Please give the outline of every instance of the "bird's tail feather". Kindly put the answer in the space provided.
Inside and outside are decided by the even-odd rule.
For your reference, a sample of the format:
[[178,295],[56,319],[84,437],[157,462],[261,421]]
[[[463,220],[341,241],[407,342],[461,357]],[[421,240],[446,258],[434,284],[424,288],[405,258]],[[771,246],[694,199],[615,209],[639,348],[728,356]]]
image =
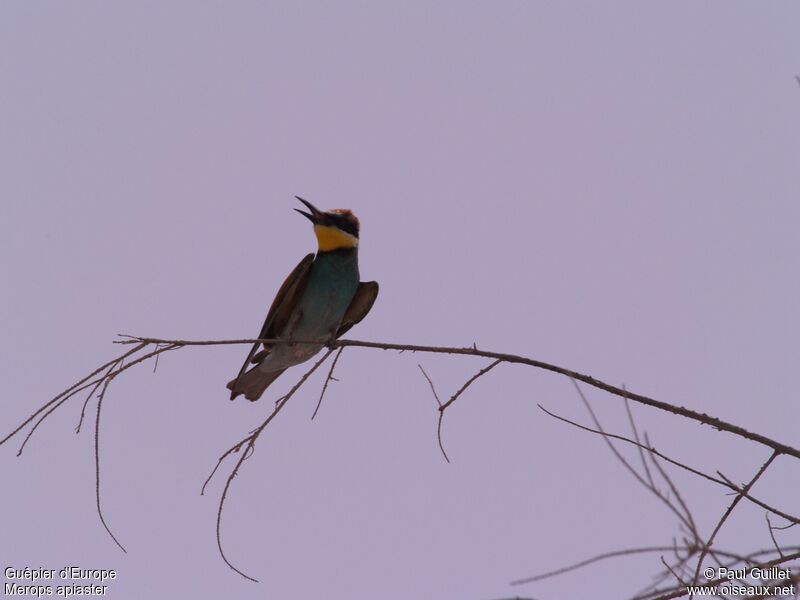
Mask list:
[[256,368],[252,368],[237,379],[232,380],[227,384],[227,388],[231,390],[231,400],[234,400],[238,395],[243,394],[248,400],[254,401],[258,400],[266,389],[276,378],[282,374],[285,369],[269,372],[265,372],[261,371]]

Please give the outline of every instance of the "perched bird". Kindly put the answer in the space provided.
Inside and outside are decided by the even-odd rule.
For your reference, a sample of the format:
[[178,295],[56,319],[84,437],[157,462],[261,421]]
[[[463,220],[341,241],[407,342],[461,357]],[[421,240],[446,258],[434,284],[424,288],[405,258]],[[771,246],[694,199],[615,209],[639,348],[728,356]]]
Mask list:
[[[322,212],[302,198],[296,197],[310,212],[294,209],[312,222],[318,243],[318,253],[306,255],[289,275],[279,290],[271,306],[258,339],[286,339],[288,343],[266,344],[259,352],[260,343],[254,344],[237,377],[227,384],[232,400],[242,393],[250,401],[258,400],[269,385],[288,368],[306,361],[319,352],[325,344],[339,337],[364,318],[371,308],[378,294],[378,284],[374,282],[360,282],[357,256],[359,237],[359,221],[350,210],[338,209]],[[320,342],[314,344],[292,343],[293,340]]]

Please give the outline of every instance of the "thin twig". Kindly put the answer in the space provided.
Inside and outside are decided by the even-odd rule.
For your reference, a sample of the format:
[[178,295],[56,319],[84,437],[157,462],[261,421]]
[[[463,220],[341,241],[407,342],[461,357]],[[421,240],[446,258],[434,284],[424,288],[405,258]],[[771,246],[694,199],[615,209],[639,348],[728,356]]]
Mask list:
[[[241,440],[240,445],[246,444],[245,451],[241,455],[226,480],[219,502],[216,521],[216,538],[219,552],[224,562],[234,571],[246,579],[255,582],[259,581],[246,574],[232,564],[225,554],[221,539],[221,529],[222,515],[226,498],[231,485],[245,459],[252,453],[256,441],[265,428],[287,403],[292,396],[308,378],[330,355],[334,349],[330,347],[325,354],[303,376],[290,390],[287,394],[280,398],[272,412],[253,433]],[[220,460],[231,453],[229,449]]]
[[437,438],[439,447],[442,455],[447,463],[451,463],[443,445],[442,434],[442,425],[444,414],[442,407],[442,403],[437,393],[432,380],[424,369],[421,364],[417,364],[420,370],[429,383],[431,390],[438,405],[439,411],[437,423]]
[[[159,361],[159,358],[160,354],[156,354],[152,373],[156,373]],[[160,345],[161,344],[156,344],[156,350],[158,350]]]
[[765,513],[765,518],[768,526],[768,530],[772,541],[777,551],[781,557],[784,556],[783,552],[778,544],[774,534],[774,529],[770,521],[769,517],[769,513]]
[[[776,509],[744,492],[742,487],[734,483],[718,470],[717,473],[720,477],[731,490],[742,495],[753,503],[770,512],[785,519],[791,523],[784,528],[788,528],[800,524],[800,518]],[[775,527],[779,529],[783,528]]]
[[81,411],[79,421],[75,429],[76,435],[80,433],[85,416],[87,406],[90,400],[99,387],[119,363],[115,363],[110,366],[108,370],[96,383],[84,401]]
[[444,413],[440,412],[438,416],[437,423],[437,438],[439,447],[442,454],[447,463],[450,463],[450,460],[446,452],[443,444],[442,433],[443,421]]
[[429,384],[430,388],[439,407],[441,410],[442,404],[436,391],[433,381],[424,369],[421,364],[418,364],[418,367]]
[[[742,493],[742,489],[738,486],[720,474],[722,478],[716,478],[710,475],[671,458],[651,446],[645,446],[623,436],[603,431],[593,429],[570,420],[554,413],[545,408],[541,404],[536,404],[540,409],[551,417],[569,424],[579,429],[600,435],[623,441],[630,444],[640,446],[644,449],[667,462],[703,478],[728,488],[737,493]],[[743,496],[755,504],[793,523],[800,523],[800,517],[796,517],[786,513],[763,502],[745,492]]]
[[660,559],[662,563],[666,568],[681,585],[685,585],[684,581],[682,579],[664,559],[661,555]]
[[215,466],[205,481],[201,489],[200,495],[204,495],[206,487],[210,482],[224,460],[228,456],[233,453],[239,452],[243,443],[249,439],[249,437],[244,440],[238,443],[229,449],[219,457],[217,462]]
[[[676,487],[667,473],[656,459],[654,454],[650,453],[650,458],[653,464],[659,472],[662,478],[667,484],[686,515],[687,519],[687,526],[695,541],[700,542],[700,536],[691,512],[682,497],[677,487]],[[648,435],[645,433],[645,442],[648,447],[652,447]]]
[[535,582],[561,575],[604,560],[617,557],[648,553],[663,552],[672,550],[674,548],[667,546],[654,546],[650,547],[645,547],[606,552],[564,567],[536,575],[521,579],[511,581],[509,585],[521,585]]
[[447,402],[440,406],[439,410],[442,414],[451,405],[452,405],[459,396],[476,380],[487,373],[503,361],[498,359],[487,366],[481,369],[463,384],[462,386]]
[[56,410],[67,401],[76,394],[93,385],[94,385],[94,389],[104,381],[104,376],[95,380],[87,383],[75,389],[69,394],[63,397],[49,407],[46,411],[42,413],[26,435],[17,452],[17,456],[21,456],[28,442],[41,424],[46,419]]
[[[640,440],[638,430],[634,421],[628,398],[626,395],[623,399],[629,423],[631,427],[634,436],[634,440],[639,444]],[[650,472],[644,451],[640,445],[637,448],[645,475],[648,481],[651,485],[655,486],[652,476]],[[624,384],[621,389],[625,390]]]
[[602,433],[603,440],[614,455],[640,484],[647,489],[664,503],[689,530],[692,528],[690,519],[685,515],[654,485],[650,485],[644,479],[620,453],[611,441],[611,436],[607,436],[588,400],[575,380],[571,380],[574,386],[597,429]]
[[[0,442],[0,445],[8,440],[38,416],[41,415],[27,435],[18,451],[20,455],[31,436],[45,419],[68,400],[81,391],[89,387],[94,386],[82,409],[82,416],[76,431],[80,430],[86,403],[94,392],[98,385],[102,382],[102,388],[98,397],[97,412],[95,426],[96,501],[98,515],[102,524],[114,542],[125,552],[125,549],[111,531],[105,520],[100,501],[99,427],[102,404],[107,389],[112,380],[121,373],[147,359],[160,353],[178,348],[178,344],[169,344],[154,351],[145,354],[124,365],[125,359],[148,346],[148,343],[142,342],[119,357],[106,363],[51,400],[34,413]],[[106,373],[97,380],[87,381],[105,369]]]
[[108,387],[113,377],[106,378],[106,379],[98,398],[96,413],[95,430],[95,457],[96,491],[96,505],[98,516],[106,531],[123,552],[127,553],[126,550],[111,531],[105,520],[101,506],[100,449],[99,439],[100,433],[100,423],[102,404]]
[[338,351],[334,358],[332,362],[331,367],[325,380],[318,402],[312,415],[310,420],[314,420],[321,406],[323,398],[327,389],[328,385],[331,380],[338,381],[333,377],[333,373],[338,360],[344,349],[343,347],[338,349]]
[[437,437],[439,446],[444,459],[449,463],[450,461],[443,444],[442,437],[442,427],[445,410],[454,403],[457,398],[476,380],[487,373],[501,362],[501,360],[495,360],[493,363],[481,369],[467,380],[451,397],[447,402],[442,403],[435,389],[433,382],[420,364],[418,366],[430,385],[432,391],[439,407],[439,413],[437,425]]
[[31,415],[16,428],[0,441],[0,446],[2,445],[15,435],[36,418],[38,415],[46,410],[64,396],[71,395],[77,392],[79,387],[87,381],[111,365],[137,352],[149,344],[146,342],[140,342],[136,346],[119,357],[105,363],[77,382],[51,399]]
[[744,494],[748,493],[753,486],[772,463],[780,454],[778,451],[773,451],[769,458],[765,461],[757,472],[749,482],[743,487],[741,492],[736,496],[719,521],[708,540],[704,545],[697,563],[693,580],[691,581],[698,582],[700,570],[704,559],[713,543],[717,534]]

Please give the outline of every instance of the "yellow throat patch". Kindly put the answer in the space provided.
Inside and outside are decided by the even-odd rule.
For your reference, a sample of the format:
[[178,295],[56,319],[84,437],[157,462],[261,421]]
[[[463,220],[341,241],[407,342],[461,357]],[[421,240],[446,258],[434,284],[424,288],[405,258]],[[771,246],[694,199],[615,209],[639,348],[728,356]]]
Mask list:
[[354,248],[358,246],[358,238],[335,227],[319,225],[315,225],[314,229],[318,242],[318,247],[320,251],[329,251],[346,248]]

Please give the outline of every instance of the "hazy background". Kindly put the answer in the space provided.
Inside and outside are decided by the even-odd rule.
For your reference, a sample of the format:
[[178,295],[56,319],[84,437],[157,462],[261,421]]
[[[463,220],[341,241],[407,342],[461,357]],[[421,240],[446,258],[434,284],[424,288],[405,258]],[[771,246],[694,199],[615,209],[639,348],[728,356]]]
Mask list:
[[[322,208],[349,207],[362,219],[361,278],[379,280],[382,291],[370,316],[349,335],[356,339],[481,347],[548,360],[661,399],[710,413],[797,446],[800,405],[797,401],[800,189],[800,41],[797,3],[439,3],[435,4],[176,2],[3,3],[0,12],[0,263],[3,277],[0,423],[4,434],[55,394],[121,350],[110,343],[118,333],[204,339],[254,336],[283,277],[315,244],[309,223],[291,210],[299,193]],[[436,445],[436,406],[416,364],[423,363],[446,398],[487,360],[346,349],[317,421],[309,422],[325,374],[317,374],[268,429],[230,491],[222,531],[230,560],[263,583],[247,583],[219,560],[213,526],[225,470],[203,498],[198,490],[220,453],[256,426],[303,371],[298,367],[281,378],[259,403],[229,402],[225,383],[239,370],[246,347],[183,349],[116,379],[103,406],[102,461],[105,516],[129,553],[120,553],[95,516],[92,429],[73,435],[83,398],[64,406],[39,430],[20,459],[14,457],[20,440],[0,448],[2,492],[1,566],[116,568],[112,598],[207,598],[488,599],[518,595],[545,599],[624,596],[643,586],[662,566],[657,555],[591,566],[582,573],[515,589],[507,582],[610,550],[672,543],[676,520],[614,461],[599,438],[551,420],[535,403],[587,422],[570,381],[526,367],[502,365],[474,385],[448,412],[443,433],[452,464],[445,464]],[[769,451],[674,416],[636,406],[634,413],[662,451],[737,481],[748,481]],[[717,539],[720,546],[741,550],[771,547],[762,512],[742,503]],[[723,489],[675,473],[705,536],[730,501]],[[790,509],[800,503],[797,463],[781,458],[753,493]],[[627,431],[620,399],[587,391],[611,431]],[[798,531],[787,530],[780,541],[798,544]]]

